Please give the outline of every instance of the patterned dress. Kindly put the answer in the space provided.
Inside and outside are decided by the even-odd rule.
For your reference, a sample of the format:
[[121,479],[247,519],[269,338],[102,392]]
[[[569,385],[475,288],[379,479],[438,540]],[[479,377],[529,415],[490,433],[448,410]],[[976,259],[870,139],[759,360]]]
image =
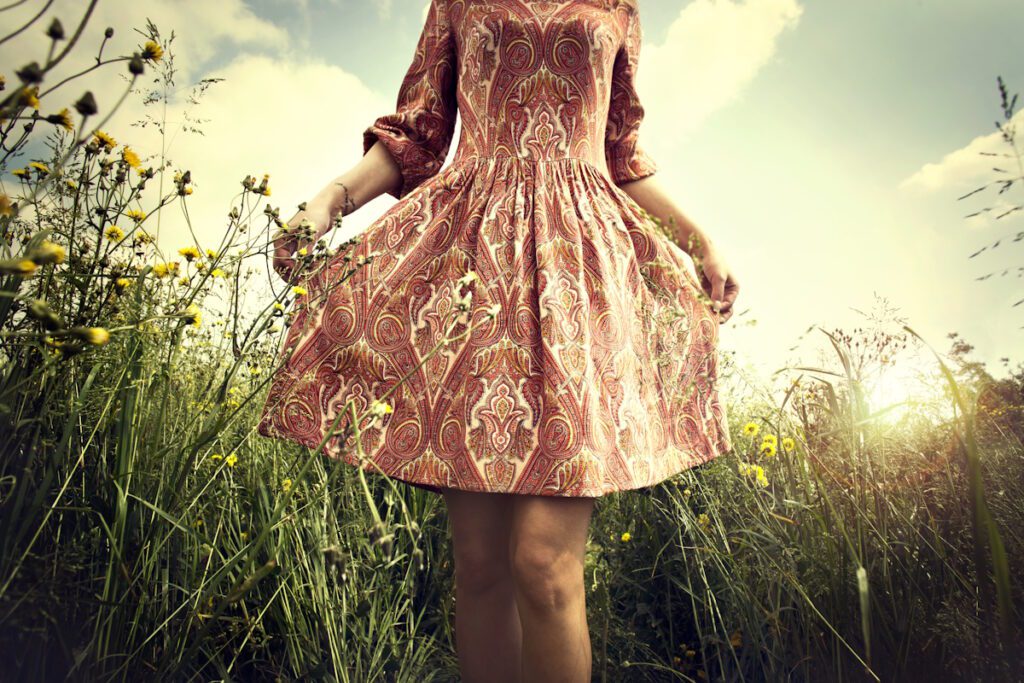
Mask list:
[[[731,450],[729,428],[717,392],[719,323],[697,280],[692,261],[619,186],[656,173],[654,160],[637,144],[644,111],[634,91],[641,32],[636,0],[432,0],[413,59],[399,89],[396,111],[379,117],[363,132],[364,155],[380,139],[401,169],[403,181],[393,204],[350,245],[327,258],[305,284],[309,294],[299,297],[258,427],[259,434],[317,447],[329,432],[323,454],[434,492],[444,487],[483,492],[588,498],[651,485]],[[442,169],[459,114],[462,130],[452,163]],[[358,417],[360,453],[352,423],[353,406]]]

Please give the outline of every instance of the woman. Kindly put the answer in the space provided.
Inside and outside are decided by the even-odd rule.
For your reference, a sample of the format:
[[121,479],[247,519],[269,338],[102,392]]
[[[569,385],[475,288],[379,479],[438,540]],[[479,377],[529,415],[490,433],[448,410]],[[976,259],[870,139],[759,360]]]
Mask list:
[[[290,283],[298,279],[302,255],[332,224],[385,191],[399,200],[361,234],[361,240],[309,279],[285,343],[286,362],[274,378],[258,431],[316,447],[342,412],[323,452],[358,467],[347,404],[367,420],[359,426],[364,467],[445,496],[453,538],[457,607],[455,637],[464,681],[588,681],[591,665],[582,568],[593,504],[603,494],[652,485],[731,449],[729,431],[716,389],[718,325],[730,318],[739,286],[712,242],[690,222],[656,183],[654,160],[636,143],[643,110],[634,88],[641,33],[636,0],[432,0],[411,66],[399,88],[396,111],[379,117],[364,131],[362,160],[329,184],[287,223],[293,227],[306,219],[317,228],[312,236],[282,235],[275,242],[274,268]],[[463,125],[453,162],[442,170],[459,114]],[[673,227],[675,243],[659,230],[654,218]],[[685,249],[700,266],[700,281],[690,272]]]

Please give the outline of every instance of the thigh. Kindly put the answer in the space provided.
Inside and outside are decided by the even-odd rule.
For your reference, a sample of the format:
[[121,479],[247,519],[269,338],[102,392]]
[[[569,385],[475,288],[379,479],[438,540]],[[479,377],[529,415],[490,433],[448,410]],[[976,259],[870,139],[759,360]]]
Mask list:
[[510,542],[510,552],[513,556],[520,555],[547,557],[552,560],[570,557],[578,559],[582,563],[585,553],[590,523],[596,498],[590,497],[537,496],[517,496],[514,504]]
[[456,563],[468,562],[475,565],[489,560],[506,563],[512,514],[512,496],[507,494],[466,491],[448,488],[441,489],[446,503]]

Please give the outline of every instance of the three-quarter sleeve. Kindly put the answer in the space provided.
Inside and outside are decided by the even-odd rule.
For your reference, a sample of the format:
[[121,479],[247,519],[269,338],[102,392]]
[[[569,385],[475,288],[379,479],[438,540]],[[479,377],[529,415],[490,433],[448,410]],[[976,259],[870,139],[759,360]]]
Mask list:
[[629,7],[624,37],[614,62],[606,137],[606,160],[612,180],[618,185],[652,175],[658,170],[655,162],[638,143],[639,128],[644,116],[644,109],[639,99],[635,88],[637,67],[642,38],[642,31],[637,7]]
[[401,188],[388,193],[400,199],[439,171],[447,154],[454,132],[457,110],[457,54],[455,40],[446,7],[447,0],[431,0],[414,56],[399,89],[395,111],[378,117],[363,133],[363,152],[364,156],[379,138],[400,168],[402,176]]

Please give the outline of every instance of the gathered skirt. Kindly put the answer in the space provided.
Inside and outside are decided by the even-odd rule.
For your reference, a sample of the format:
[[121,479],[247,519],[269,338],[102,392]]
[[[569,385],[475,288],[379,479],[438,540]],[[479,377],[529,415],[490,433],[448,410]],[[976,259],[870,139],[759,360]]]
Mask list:
[[589,498],[652,485],[731,450],[730,432],[719,394],[719,323],[694,274],[690,257],[659,229],[636,202],[589,161],[573,157],[540,161],[512,156],[480,156],[455,161],[398,201],[359,235],[358,242],[333,255],[303,283],[308,292],[297,300],[257,428],[260,434],[317,447],[342,412],[322,454],[438,493],[443,489]]

